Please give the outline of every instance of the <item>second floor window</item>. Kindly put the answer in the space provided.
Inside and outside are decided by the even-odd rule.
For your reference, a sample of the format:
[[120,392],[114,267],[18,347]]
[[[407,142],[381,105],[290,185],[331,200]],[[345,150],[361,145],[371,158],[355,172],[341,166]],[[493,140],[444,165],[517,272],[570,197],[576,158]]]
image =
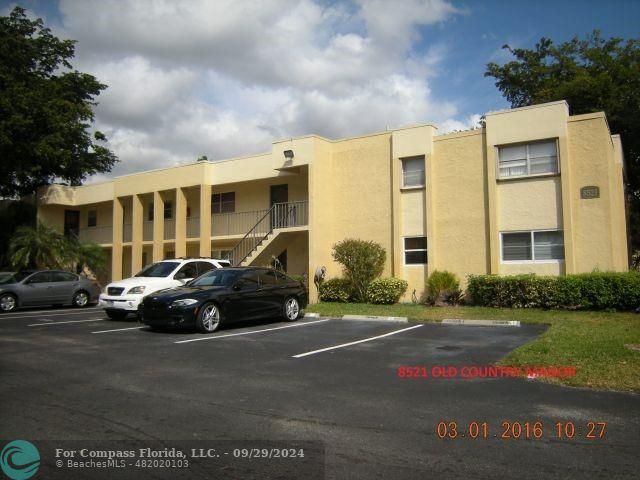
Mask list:
[[235,213],[235,192],[227,192],[225,193],[218,193],[212,194],[212,214],[227,213]]
[[173,208],[171,200],[164,203],[164,219],[172,219],[173,217]]
[[555,139],[553,140],[508,146],[503,146],[498,148],[498,177],[501,179],[546,174],[550,174],[559,173],[558,165],[557,144]]
[[89,210],[88,213],[87,222],[87,226],[90,227],[96,227],[97,225],[97,211],[95,210]]
[[425,184],[425,160],[423,156],[418,157],[414,157],[402,159],[402,187],[423,187]]

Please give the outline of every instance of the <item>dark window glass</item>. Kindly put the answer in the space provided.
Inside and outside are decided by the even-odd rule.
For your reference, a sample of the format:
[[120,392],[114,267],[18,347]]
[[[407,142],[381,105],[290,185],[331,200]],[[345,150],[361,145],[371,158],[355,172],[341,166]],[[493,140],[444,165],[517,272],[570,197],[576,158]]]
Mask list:
[[231,213],[235,212],[235,192],[226,192],[224,193],[220,193],[212,194],[212,213]]
[[150,203],[148,207],[148,217],[147,217],[150,222],[154,220],[154,204],[152,203]]
[[201,275],[217,267],[214,266],[214,265],[208,262],[197,262],[198,270],[198,275]]
[[532,260],[531,232],[522,232],[520,233],[504,233],[502,237],[503,261]]
[[96,227],[97,225],[97,211],[95,210],[89,210],[88,212],[87,225],[89,227]]
[[405,264],[409,265],[414,264],[427,264],[427,251],[410,251],[405,253]]
[[266,286],[272,285],[276,285],[278,282],[276,275],[274,271],[261,271],[260,274],[260,284]]
[[405,250],[427,249],[427,244],[426,237],[413,237],[404,239],[405,243]]
[[427,264],[427,237],[409,237],[404,239],[404,245],[405,265],[412,265]]
[[259,276],[257,271],[250,271],[242,274],[240,280],[244,287],[257,288],[259,285]]
[[235,282],[239,275],[239,270],[223,269],[214,269],[195,280],[189,285],[194,286],[224,286],[231,287]]
[[56,282],[73,282],[78,281],[78,277],[75,274],[67,272],[51,272],[51,280],[49,281]]
[[197,266],[196,262],[190,262],[181,267],[180,269],[174,276],[175,279],[192,279],[198,276],[197,271]]
[[50,281],[51,276],[49,272],[40,272],[35,274],[29,278],[28,283],[41,283],[50,282],[51,280]]
[[177,262],[158,262],[160,263],[155,263],[145,268],[134,276],[139,277],[166,277],[180,264]]
[[172,201],[166,201],[164,207],[164,219],[172,219],[173,217]]

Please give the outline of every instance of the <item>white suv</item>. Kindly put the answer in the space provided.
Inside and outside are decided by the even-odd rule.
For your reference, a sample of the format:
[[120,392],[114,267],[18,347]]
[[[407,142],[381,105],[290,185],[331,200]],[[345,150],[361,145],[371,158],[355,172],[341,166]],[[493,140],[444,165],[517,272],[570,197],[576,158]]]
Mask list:
[[107,285],[99,298],[99,306],[103,307],[109,318],[114,319],[124,319],[128,313],[137,313],[138,307],[144,296],[159,290],[183,285],[190,280],[216,268],[228,267],[231,263],[227,260],[219,260],[207,258],[180,258],[178,259],[165,260],[149,265],[133,277],[114,282]]

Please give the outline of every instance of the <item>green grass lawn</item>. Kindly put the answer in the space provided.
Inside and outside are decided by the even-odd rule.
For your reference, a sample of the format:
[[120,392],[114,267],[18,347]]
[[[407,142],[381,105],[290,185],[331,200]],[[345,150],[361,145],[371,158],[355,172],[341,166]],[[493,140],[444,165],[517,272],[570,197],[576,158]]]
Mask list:
[[640,344],[640,315],[633,313],[587,312],[527,309],[504,309],[473,307],[428,307],[421,305],[406,304],[388,305],[322,303],[308,306],[307,311],[319,313],[324,316],[338,316],[348,314],[404,316],[416,321],[438,321],[447,318],[516,320],[531,324],[550,324],[548,330],[534,341],[515,350],[500,361],[501,365],[524,367],[531,366],[576,366],[576,377],[561,379],[546,378],[542,381],[590,388],[640,392],[640,351],[624,348],[625,344]]

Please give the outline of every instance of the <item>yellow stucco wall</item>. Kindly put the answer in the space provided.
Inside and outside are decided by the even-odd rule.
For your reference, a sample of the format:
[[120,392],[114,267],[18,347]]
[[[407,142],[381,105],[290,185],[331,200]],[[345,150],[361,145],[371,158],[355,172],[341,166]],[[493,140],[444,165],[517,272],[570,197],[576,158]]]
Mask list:
[[[591,114],[573,117],[568,124],[569,132],[569,147],[572,161],[581,165],[574,170],[574,188],[570,196],[573,208],[575,255],[577,272],[587,272],[594,269],[605,270],[627,270],[627,261],[626,226],[622,205],[621,165],[618,152],[608,130],[605,117],[601,114]],[[590,199],[580,199],[580,189],[585,186],[597,186],[600,190],[600,198]]]
[[560,177],[540,177],[531,179],[501,181],[497,186],[498,214],[498,228],[500,232],[545,229],[563,229],[562,208],[562,191]]
[[433,155],[434,175],[433,183],[437,185],[434,194],[434,206],[433,210],[436,236],[429,236],[428,240],[438,253],[432,265],[430,261],[430,270],[447,270],[456,274],[460,280],[462,285],[466,285],[466,277],[470,274],[484,274],[488,272],[489,257],[488,242],[488,228],[487,181],[484,151],[484,136],[481,130],[458,133],[435,138]]

